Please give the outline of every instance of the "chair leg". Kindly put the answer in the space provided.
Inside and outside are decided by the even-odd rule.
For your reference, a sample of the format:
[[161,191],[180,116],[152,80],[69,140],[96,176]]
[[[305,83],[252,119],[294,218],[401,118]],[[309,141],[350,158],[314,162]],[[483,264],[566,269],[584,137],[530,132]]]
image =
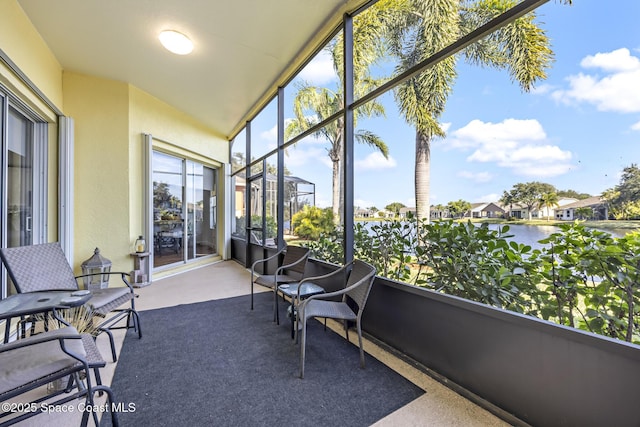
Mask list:
[[[302,334],[300,342],[301,349],[300,350],[300,373],[299,378],[304,379],[305,354],[306,340],[306,317],[302,316],[302,323],[301,332]],[[303,314],[299,313],[297,314],[300,316]]]
[[107,328],[101,328],[99,329],[101,333],[103,332],[107,334],[110,342],[111,351],[112,355],[113,362],[117,361],[115,346],[113,335],[109,329]]
[[277,288],[277,284],[276,282],[276,286],[274,289],[274,312],[276,324],[279,325],[279,316],[278,297]]
[[251,308],[249,309],[253,310],[254,308],[254,277],[253,272],[252,270],[251,277]]
[[139,315],[136,310],[130,309],[129,314],[127,322],[127,326],[129,329],[129,317],[133,318],[133,323],[134,331],[138,332],[139,339],[142,338],[141,326],[140,325]]
[[357,323],[357,329],[359,342],[360,356],[360,362],[361,368],[365,368],[365,359],[362,340],[361,326],[359,320]]
[[107,396],[106,402],[108,406],[109,410],[108,411],[111,416],[112,426],[115,427],[119,427],[119,423],[117,413],[111,409],[113,409],[114,398],[112,390],[108,387],[103,385],[99,385],[92,388],[93,392],[97,391],[101,393],[104,392]]

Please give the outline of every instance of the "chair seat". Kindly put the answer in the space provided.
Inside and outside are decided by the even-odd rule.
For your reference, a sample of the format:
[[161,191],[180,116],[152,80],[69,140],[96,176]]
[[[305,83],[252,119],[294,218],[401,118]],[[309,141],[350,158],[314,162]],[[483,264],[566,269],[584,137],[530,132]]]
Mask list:
[[351,308],[346,303],[342,302],[319,300],[309,300],[305,306],[304,313],[305,318],[318,317],[339,319],[346,320],[357,320],[357,316]]
[[95,313],[105,315],[114,309],[130,301],[134,296],[127,287],[115,287],[111,288],[108,288],[92,290],[92,296],[88,303],[89,305]]
[[[79,362],[62,351],[59,340],[53,340],[0,353],[0,394],[22,387],[35,381],[73,367]],[[81,357],[86,357],[85,349],[81,340],[70,339],[65,341],[65,346],[67,350]],[[47,336],[78,335],[77,330],[73,327],[67,327],[46,332]],[[5,345],[12,346],[22,345],[31,340],[42,338],[44,334],[39,334]]]
[[[255,281],[256,284],[267,287],[273,289],[275,288],[276,280],[276,275],[263,275],[258,277]],[[277,283],[281,284],[284,283],[289,283],[298,282],[300,279],[300,277],[296,277],[288,274],[277,275]]]

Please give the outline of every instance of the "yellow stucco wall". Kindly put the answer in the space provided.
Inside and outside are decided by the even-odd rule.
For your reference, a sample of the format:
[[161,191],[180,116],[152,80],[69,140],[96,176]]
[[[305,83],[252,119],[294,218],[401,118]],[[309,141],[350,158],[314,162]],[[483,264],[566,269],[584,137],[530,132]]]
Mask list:
[[[63,106],[62,81],[62,67],[15,0],[0,0],[0,48],[53,104],[61,110]],[[41,104],[32,93],[21,93],[23,100],[27,101],[35,107],[38,113],[45,115],[51,120],[51,111],[43,111]],[[5,81],[4,83],[9,85],[11,90],[23,91],[18,87],[22,86],[17,79],[9,77],[7,73],[0,72]]]
[[129,255],[133,243],[130,239],[129,220],[130,213],[129,200],[129,144],[128,131],[129,115],[128,96],[129,86],[123,83],[65,71],[63,77],[66,115],[73,117],[75,124],[74,175],[74,213],[75,221],[74,238],[75,270],[79,270],[80,263],[91,256],[95,247],[99,247],[102,254],[113,262],[112,270],[129,272],[133,266]]
[[[62,81],[62,67],[30,22],[15,0],[1,0],[0,5],[0,49],[21,72],[25,74],[28,78],[49,101],[58,110],[63,110]],[[55,111],[46,103],[5,64],[0,61],[0,83],[27,105],[45,121],[49,123],[48,168],[48,241],[54,241],[58,239],[57,228],[57,184],[58,168],[57,157],[58,153],[57,116]]]

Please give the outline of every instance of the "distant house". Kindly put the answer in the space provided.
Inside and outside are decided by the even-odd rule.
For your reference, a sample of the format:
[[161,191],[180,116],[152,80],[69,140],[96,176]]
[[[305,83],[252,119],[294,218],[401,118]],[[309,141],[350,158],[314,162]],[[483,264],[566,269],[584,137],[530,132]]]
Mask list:
[[375,212],[369,209],[358,208],[354,210],[354,216],[360,218],[371,218],[375,216]]
[[430,219],[435,220],[441,219],[448,218],[451,216],[449,210],[445,207],[441,208],[443,209],[436,208],[433,206],[431,206],[430,211]]
[[497,204],[492,202],[484,202],[480,203],[473,203],[469,214],[473,218],[499,218],[505,216],[505,209],[501,207]]
[[407,218],[408,214],[410,213],[414,215],[415,217],[416,212],[416,208],[414,207],[404,207],[399,209],[399,217],[402,218]]
[[548,207],[544,206],[539,208],[532,216],[535,218],[553,218],[555,213],[558,209],[576,202],[579,200],[575,198],[560,198],[558,201],[556,206],[552,207]]
[[608,217],[608,205],[605,199],[600,196],[594,196],[567,204],[560,207],[555,210],[555,218],[558,220],[566,220],[571,221],[577,219],[583,219],[576,216],[576,211],[581,208],[590,208],[592,212],[592,215],[590,219],[601,220],[606,220]]
[[[574,198],[563,198],[558,200],[558,203],[556,207],[536,206],[531,210],[531,218],[553,218],[559,207],[562,207],[578,201]],[[504,211],[504,216],[520,219],[529,219],[529,210],[526,205],[519,203],[515,203],[510,206],[508,205],[499,205]]]

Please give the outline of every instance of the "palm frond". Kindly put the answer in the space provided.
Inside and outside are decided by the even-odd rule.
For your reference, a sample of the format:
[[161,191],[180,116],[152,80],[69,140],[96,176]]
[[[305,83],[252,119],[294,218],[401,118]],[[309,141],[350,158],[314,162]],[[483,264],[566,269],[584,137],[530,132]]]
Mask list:
[[387,160],[390,153],[388,147],[384,141],[377,135],[370,131],[366,130],[360,130],[354,135],[357,142],[366,144],[377,149]]

